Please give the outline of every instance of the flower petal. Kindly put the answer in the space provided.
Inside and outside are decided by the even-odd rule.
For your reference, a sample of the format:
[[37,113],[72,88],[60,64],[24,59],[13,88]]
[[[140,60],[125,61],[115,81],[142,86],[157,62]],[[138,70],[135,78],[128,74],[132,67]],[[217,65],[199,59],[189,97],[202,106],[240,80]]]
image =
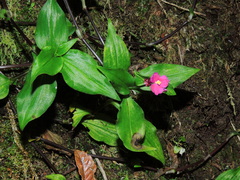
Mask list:
[[150,81],[153,83],[154,83],[158,80],[160,80],[161,76],[157,73],[155,73],[150,77]]
[[160,86],[163,87],[167,87],[169,83],[170,82],[166,76],[161,76],[161,80],[160,78],[161,83]]
[[162,94],[165,90],[165,88],[163,88],[156,84],[152,84],[150,87],[152,92],[156,95]]

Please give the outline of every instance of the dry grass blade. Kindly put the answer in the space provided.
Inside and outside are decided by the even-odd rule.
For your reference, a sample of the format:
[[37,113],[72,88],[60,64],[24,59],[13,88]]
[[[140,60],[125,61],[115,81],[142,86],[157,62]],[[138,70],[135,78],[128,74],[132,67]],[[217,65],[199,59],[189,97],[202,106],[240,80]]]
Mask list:
[[94,173],[95,173],[97,168],[96,165],[91,156],[89,156],[86,152],[78,150],[75,150],[74,153],[74,155],[77,167],[78,167],[78,171],[82,178],[82,180],[95,180]]

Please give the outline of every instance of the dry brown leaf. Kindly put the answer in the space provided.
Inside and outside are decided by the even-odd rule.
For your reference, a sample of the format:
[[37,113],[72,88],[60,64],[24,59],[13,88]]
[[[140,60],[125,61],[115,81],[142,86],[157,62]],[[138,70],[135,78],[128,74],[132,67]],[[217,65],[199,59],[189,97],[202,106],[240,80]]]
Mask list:
[[57,134],[52,132],[53,131],[47,130],[40,136],[43,138],[53,142],[57,144],[58,144],[62,145],[63,144],[63,140],[62,137]]
[[96,171],[97,167],[91,156],[86,153],[86,152],[78,150],[75,150],[74,153],[76,164],[78,168],[78,171],[82,178],[82,180],[95,180],[94,174]]
[[[56,144],[63,145],[63,138],[57,134],[52,132],[53,131],[47,130],[40,136],[43,138],[50,141],[55,143]],[[44,147],[49,150],[59,151],[60,152],[65,154],[69,156],[73,155],[72,154],[64,150],[54,147],[50,145],[45,144],[45,146]]]
[[167,145],[166,147],[169,155],[172,160],[172,163],[170,167],[174,169],[175,169],[179,166],[179,162],[177,154],[174,153],[174,147],[171,142],[170,142],[167,140],[166,139]]

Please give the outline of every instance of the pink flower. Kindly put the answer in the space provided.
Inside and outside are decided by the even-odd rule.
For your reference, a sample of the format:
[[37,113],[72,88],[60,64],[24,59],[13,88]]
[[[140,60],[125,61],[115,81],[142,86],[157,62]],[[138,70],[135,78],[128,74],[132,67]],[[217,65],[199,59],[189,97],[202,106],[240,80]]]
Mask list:
[[151,79],[146,79],[144,82],[144,83],[146,86],[150,86],[151,91],[156,95],[162,94],[165,90],[166,91],[168,90],[166,89],[169,83],[169,81],[167,77],[168,76],[162,75],[164,76],[160,76],[158,73],[154,73],[150,78]]

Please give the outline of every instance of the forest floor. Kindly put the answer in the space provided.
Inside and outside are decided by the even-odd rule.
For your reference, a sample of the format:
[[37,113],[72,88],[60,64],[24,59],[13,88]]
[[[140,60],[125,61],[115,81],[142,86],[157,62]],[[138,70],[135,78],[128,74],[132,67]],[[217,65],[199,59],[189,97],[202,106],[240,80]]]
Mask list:
[[[177,95],[173,97],[159,96],[137,96],[137,101],[144,110],[146,118],[152,122],[158,129],[158,134],[164,150],[166,159],[166,168],[175,163],[178,167],[183,167],[204,158],[223,142],[234,130],[240,128],[240,26],[240,2],[233,0],[207,1],[199,1],[196,6],[194,18],[176,34],[162,43],[152,47],[141,47],[126,43],[132,55],[132,70],[138,70],[151,64],[162,63],[172,63],[201,69],[198,73],[177,88]],[[127,155],[118,149],[97,142],[90,138],[86,130],[81,126],[73,131],[69,125],[64,125],[62,121],[70,119],[67,104],[57,100],[44,116],[39,120],[34,121],[23,133],[16,132],[17,122],[14,116],[14,112],[8,103],[10,97],[14,101],[17,90],[12,89],[8,98],[0,100],[0,165],[1,179],[44,179],[45,175],[52,173],[41,157],[27,141],[28,137],[38,136],[47,129],[59,135],[62,139],[64,146],[73,149],[77,149],[88,152],[93,148],[97,154],[114,157],[121,157]],[[107,18],[111,19],[118,33],[127,42],[153,42],[170,33],[188,18],[189,14],[188,10],[191,6],[191,1],[135,0],[128,1],[106,0],[99,2],[91,0],[88,5],[89,11],[101,33],[106,38]],[[181,174],[163,175],[157,179],[194,180],[207,180],[214,179],[223,171],[238,167],[240,163],[240,141],[239,137],[235,137],[213,157],[199,167],[191,169],[187,172]],[[28,56],[31,56],[31,51],[16,30],[10,26],[5,26],[0,22],[1,33],[0,38],[0,65],[15,64],[29,62]],[[38,0],[26,1],[7,0],[9,8],[14,19],[24,31],[32,41],[38,13],[44,2]],[[128,164],[115,162],[107,160],[100,160],[109,180],[122,179],[128,175],[129,179],[144,180],[153,179],[157,174],[153,171],[143,169],[137,170],[133,168]],[[42,143],[37,144],[60,172],[65,172],[74,166],[73,159],[60,152],[42,148]],[[89,22],[78,4],[71,4],[74,14],[79,15],[79,21],[88,35],[95,35]],[[171,155],[169,147],[180,146],[186,150],[182,155]],[[58,94],[67,99],[71,97],[72,91],[67,88],[62,88]],[[79,179],[77,170],[66,175],[67,179]],[[13,76],[15,72],[11,69],[3,71],[6,75]],[[103,179],[101,173],[97,170],[97,179]],[[27,25],[23,26],[23,22],[33,22],[33,26]],[[85,96],[82,101],[88,103],[89,97]],[[165,104],[164,108],[159,104]]]

